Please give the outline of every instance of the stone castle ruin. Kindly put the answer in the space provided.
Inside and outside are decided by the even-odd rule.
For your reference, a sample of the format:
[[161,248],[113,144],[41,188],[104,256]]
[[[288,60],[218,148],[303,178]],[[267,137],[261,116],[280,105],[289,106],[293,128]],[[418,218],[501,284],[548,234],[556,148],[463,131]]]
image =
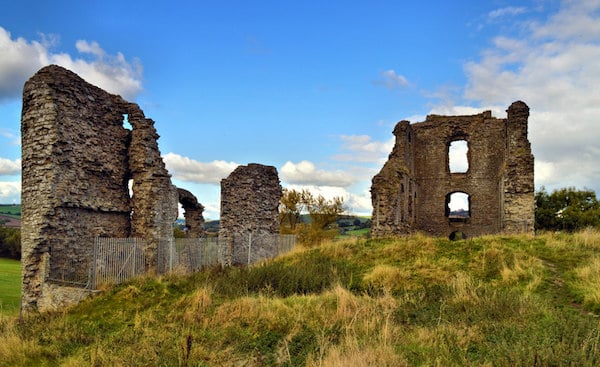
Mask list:
[[[490,111],[470,116],[449,116],[429,115],[424,122],[411,124],[407,121],[400,121],[394,129],[395,145],[387,161],[379,173],[372,180],[371,194],[373,209],[371,234],[376,236],[402,235],[417,231],[436,236],[448,236],[453,239],[497,233],[534,233],[534,160],[527,136],[529,109],[525,103],[517,100],[507,109],[507,119],[493,118]],[[456,201],[463,204],[461,208],[456,209]],[[456,159],[456,153],[462,154],[462,159]]]
[[275,241],[262,240],[274,234],[279,234],[280,229],[279,218],[279,205],[282,195],[282,189],[275,167],[256,164],[249,164],[245,166],[239,166],[226,178],[221,181],[221,211],[219,237],[225,245],[221,247],[223,252],[222,257],[226,263],[234,265],[254,262],[258,260],[275,256],[279,252]]
[[52,65],[42,69],[26,82],[23,92],[22,127],[22,282],[23,306],[24,310],[42,308],[64,289],[46,282],[47,278],[68,277],[89,259],[93,248],[93,239],[97,237],[138,237],[146,240],[146,269],[151,270],[156,267],[157,258],[155,250],[159,239],[173,237],[173,225],[178,215],[177,202],[182,201],[191,235],[202,234],[202,207],[192,194],[173,185],[159,152],[154,122],[146,117],[138,105],[126,101],[119,96],[110,94],[86,82],[75,74],[61,67]]
[[[135,237],[145,240],[143,268],[152,273],[159,265],[159,240],[173,240],[173,227],[178,215],[178,201],[185,210],[186,237],[196,238],[204,235],[203,207],[189,191],[174,186],[160,154],[154,122],[146,117],[138,105],[91,85],[72,72],[52,64],[43,68],[27,81],[24,86],[21,133],[22,137],[22,304],[24,311],[50,309],[56,305],[76,303],[87,294],[85,290],[49,280],[74,279],[92,258],[95,239],[99,237],[122,238]],[[393,131],[397,142],[382,170],[374,177],[371,191],[373,207],[372,234],[376,236],[399,235],[419,231],[433,235],[454,236],[475,236],[492,233],[533,233],[534,213],[533,158],[527,136],[528,107],[521,101],[509,106],[507,119],[494,119],[489,111],[473,116],[428,116],[426,121],[414,124],[402,120]],[[237,168],[221,182],[221,216],[219,238],[219,260],[226,264],[245,264],[276,255],[283,243],[266,239],[279,233],[279,207],[282,191],[276,168],[255,163]],[[466,166],[457,169],[452,163],[456,143],[463,145]],[[457,211],[454,203],[456,195],[462,196],[465,206]]]

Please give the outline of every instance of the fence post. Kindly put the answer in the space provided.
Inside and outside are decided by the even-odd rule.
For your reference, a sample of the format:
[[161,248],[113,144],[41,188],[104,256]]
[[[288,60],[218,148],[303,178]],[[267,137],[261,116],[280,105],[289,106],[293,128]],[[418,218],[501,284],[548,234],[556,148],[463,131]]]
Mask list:
[[97,288],[96,281],[96,266],[98,253],[99,239],[97,236],[94,240],[93,256],[92,259],[91,265],[90,284],[90,290],[94,290]]
[[169,238],[169,272],[172,272],[173,270],[173,266],[174,248],[174,240],[173,238]]
[[137,253],[136,255],[137,249],[137,240],[134,240],[132,244],[133,244],[133,276],[136,276],[137,272],[136,273]]
[[247,260],[248,266],[251,262],[251,254],[252,236],[252,232],[249,233],[248,246],[248,262]]

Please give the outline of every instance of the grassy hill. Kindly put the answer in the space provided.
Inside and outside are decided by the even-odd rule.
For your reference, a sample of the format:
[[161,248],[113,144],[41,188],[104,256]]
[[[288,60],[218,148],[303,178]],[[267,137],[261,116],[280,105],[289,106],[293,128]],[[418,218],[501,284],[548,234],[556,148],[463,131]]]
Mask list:
[[21,205],[19,204],[0,204],[0,215],[3,215],[17,219],[21,219]]
[[144,278],[110,289],[65,312],[32,316],[20,324],[6,317],[0,321],[0,365],[189,366],[386,366],[441,365],[531,366],[562,365],[591,366],[600,364],[600,325],[597,315],[600,310],[600,232],[586,231],[578,234],[547,234],[530,237],[492,236],[457,242],[421,236],[391,239],[371,239],[355,238],[296,252],[250,268],[216,268],[187,277]]

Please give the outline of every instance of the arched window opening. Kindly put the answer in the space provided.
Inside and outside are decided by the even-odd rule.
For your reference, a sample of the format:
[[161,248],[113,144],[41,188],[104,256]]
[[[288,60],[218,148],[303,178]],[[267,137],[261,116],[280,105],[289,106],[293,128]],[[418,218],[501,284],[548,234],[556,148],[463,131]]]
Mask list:
[[128,119],[128,114],[123,114],[123,127],[126,129],[131,131],[133,128],[131,124]]
[[451,220],[459,221],[463,221],[471,217],[470,201],[470,197],[467,193],[461,192],[454,192],[446,195],[446,216]]
[[466,173],[469,168],[468,151],[469,149],[467,140],[455,140],[450,143],[448,149],[448,157],[449,169],[450,173]]

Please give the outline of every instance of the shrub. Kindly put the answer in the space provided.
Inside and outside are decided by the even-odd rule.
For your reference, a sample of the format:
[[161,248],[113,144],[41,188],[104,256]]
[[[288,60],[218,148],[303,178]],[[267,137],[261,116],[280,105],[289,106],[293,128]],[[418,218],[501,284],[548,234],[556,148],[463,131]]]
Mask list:
[[0,227],[0,257],[10,258],[19,260],[21,256],[21,234],[19,229],[15,228],[10,228]]

